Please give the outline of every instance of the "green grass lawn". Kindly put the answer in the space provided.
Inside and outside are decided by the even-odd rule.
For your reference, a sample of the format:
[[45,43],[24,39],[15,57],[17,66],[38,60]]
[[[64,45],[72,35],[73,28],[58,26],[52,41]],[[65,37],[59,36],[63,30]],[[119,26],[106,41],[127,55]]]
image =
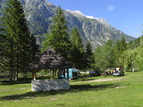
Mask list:
[[134,72],[126,73],[126,76],[116,77],[109,76],[105,77],[97,77],[97,79],[101,79],[110,78],[114,79],[115,78],[122,78],[119,80],[110,81],[98,82],[82,81],[81,83],[78,79],[78,81],[72,81],[71,84],[71,89],[69,90],[54,91],[46,92],[32,92],[31,89],[31,83],[16,84],[12,84],[0,83],[0,107],[143,107],[143,71],[141,72]]

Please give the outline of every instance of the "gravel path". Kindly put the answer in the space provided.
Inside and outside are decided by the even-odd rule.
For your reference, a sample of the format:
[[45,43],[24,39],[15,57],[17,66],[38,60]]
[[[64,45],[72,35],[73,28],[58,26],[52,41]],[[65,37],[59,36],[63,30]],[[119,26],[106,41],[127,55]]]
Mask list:
[[122,79],[124,78],[105,78],[103,79],[90,80],[88,81],[74,82],[70,83],[71,84],[80,83],[84,83],[87,82],[86,83],[90,82],[88,83],[94,82],[98,82],[111,81],[117,80],[117,81]]

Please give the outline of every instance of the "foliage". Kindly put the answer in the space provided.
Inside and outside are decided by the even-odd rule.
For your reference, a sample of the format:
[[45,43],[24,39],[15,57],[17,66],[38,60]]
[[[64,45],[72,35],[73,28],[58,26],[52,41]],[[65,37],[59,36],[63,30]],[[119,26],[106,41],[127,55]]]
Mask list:
[[142,36],[138,38],[133,41],[129,42],[128,45],[128,49],[133,49],[137,48],[141,45],[143,40],[143,36]]
[[143,60],[143,48],[142,37],[138,38],[138,39],[131,42],[127,44],[124,38],[122,38],[122,39],[115,42],[116,43],[111,43],[111,41],[107,41],[107,43],[105,45],[101,46],[98,47],[95,52],[95,67],[99,68],[104,70],[111,67],[119,66],[123,67],[126,71],[132,71],[133,69],[138,70],[142,70],[143,68],[142,64]]
[[71,45],[69,36],[67,32],[68,29],[67,28],[65,17],[62,9],[59,7],[57,10],[56,14],[53,18],[51,28],[51,32],[52,33],[48,34],[48,38],[44,41],[44,46],[43,50],[44,50],[46,46],[51,46],[53,48],[64,57],[68,60],[69,60],[70,51]]
[[5,38],[5,37],[3,33],[2,34],[3,30],[4,29],[0,29],[0,71],[3,71],[3,64],[4,66],[3,60],[5,59],[3,59],[5,47],[5,42],[4,44]]
[[114,46],[111,40],[108,40],[105,45],[101,46],[99,46],[96,50],[94,55],[95,61],[95,66],[97,69],[104,70],[108,68],[112,68],[114,66],[115,62],[115,61]]
[[46,33],[46,38],[44,42],[43,40],[43,45],[41,50],[42,52],[49,46],[50,46],[56,50],[58,52],[71,63],[72,66],[78,69],[85,69],[86,67],[85,51],[83,47],[82,40],[79,32],[76,28],[72,29],[71,33],[70,34],[70,38],[67,32],[68,30],[66,24],[66,22],[64,14],[61,8],[59,7],[56,14],[53,18],[53,20],[51,28],[51,33],[47,34]]
[[4,24],[3,23],[4,29],[4,38],[3,45],[0,47],[5,47],[3,50],[4,54],[3,55],[3,62],[6,69],[6,70],[10,71],[10,81],[14,80],[13,79],[17,80],[19,71],[20,72],[24,72],[22,73],[26,74],[26,69],[30,62],[34,59],[36,54],[34,54],[38,51],[38,47],[36,44],[36,40],[34,36],[30,34],[29,30],[27,26],[27,21],[26,21],[24,12],[20,2],[17,0],[8,0],[7,3],[7,5],[4,10],[4,16],[2,20]]
[[123,60],[121,60],[122,55],[125,50],[127,50],[127,44],[123,36],[121,40],[116,41],[115,46],[115,59],[116,61],[115,62],[117,66],[123,66],[122,63],[123,65]]
[[85,55],[86,53],[87,65],[88,70],[89,69],[93,69],[94,67],[93,68],[94,60],[94,54],[92,48],[91,43],[88,41],[86,45],[85,53],[86,51]]
[[70,38],[72,46],[71,48],[71,52],[70,56],[71,54],[70,61],[74,67],[78,69],[82,69],[85,68],[85,53],[82,43],[82,39],[81,39],[79,31],[75,28],[73,28],[70,34],[71,38],[71,40]]
[[44,41],[43,39],[41,50],[41,52],[43,52],[48,48],[49,44],[49,38],[50,34],[45,34],[45,38],[46,37]]
[[138,46],[140,47],[130,50],[132,49],[128,50],[127,50],[123,53],[122,57],[123,59],[121,60],[125,60],[124,61],[123,65],[124,63],[124,69],[125,67],[127,71],[131,71],[134,67],[135,70],[142,70],[143,68],[142,64],[143,60],[143,47],[142,46]]
[[121,59],[123,66],[127,71],[131,71],[134,67],[135,70],[142,70],[143,68],[142,64],[143,58],[142,54],[143,56],[143,48],[142,39],[143,37],[140,37],[138,38],[137,39],[133,41],[128,44],[128,49],[127,50],[122,53],[124,54],[122,54],[120,59]]

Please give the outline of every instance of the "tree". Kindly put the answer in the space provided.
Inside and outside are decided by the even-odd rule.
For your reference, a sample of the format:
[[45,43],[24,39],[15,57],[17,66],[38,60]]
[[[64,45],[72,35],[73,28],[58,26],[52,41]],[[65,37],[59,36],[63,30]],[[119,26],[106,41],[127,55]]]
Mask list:
[[122,61],[124,60],[120,60],[124,58],[121,58],[124,51],[127,50],[127,44],[123,36],[122,39],[117,41],[116,40],[115,47],[115,53],[116,65],[118,66],[122,66]]
[[[31,35],[28,36],[30,36],[28,40],[28,44],[29,44],[27,47],[27,51],[29,52],[25,52],[25,54],[26,56],[22,58],[26,58],[27,58],[27,62],[25,62],[25,64],[23,66],[22,70],[20,71],[24,70],[26,70],[22,72],[24,72],[24,77],[27,78],[27,75],[29,70],[27,69],[27,65],[28,67],[31,62],[32,64],[32,60],[33,62],[39,53],[39,45],[36,44],[36,39],[32,33]],[[26,50],[25,47],[24,50]],[[23,64],[22,61],[21,64]],[[21,59],[23,60],[25,59]]]
[[123,61],[123,64],[122,62],[124,69],[125,67],[126,71],[130,71],[134,68],[136,70],[142,70],[143,68],[142,64],[143,60],[143,45],[141,45],[138,47],[133,49],[129,49],[123,52],[122,57],[121,57]]
[[[31,57],[31,51],[33,51],[31,45],[31,40],[33,37],[30,33],[27,25],[27,21],[26,21],[24,12],[23,8],[21,4],[18,0],[8,0],[7,2],[7,6],[5,7],[4,12],[3,22],[6,40],[7,44],[4,46],[6,46],[5,53],[6,53],[5,57],[5,61],[7,61],[7,65],[6,63],[7,68],[10,72],[10,81],[12,81],[15,77],[15,81],[18,77],[18,73],[21,72],[25,72],[27,66],[29,65]],[[36,43],[37,42],[33,43],[36,44]]]
[[5,36],[2,32],[3,32],[3,29],[0,29],[0,71],[4,71],[4,67],[5,69],[4,64],[4,57],[5,53],[3,52],[5,52],[6,42],[7,44]]
[[85,54],[84,49],[82,43],[82,39],[81,39],[79,31],[75,28],[74,27],[71,31],[71,34],[70,32],[72,46],[71,51],[71,62],[73,66],[74,64],[74,67],[78,69],[82,69],[85,68],[85,62],[86,64],[85,60],[86,62],[85,58]]
[[48,45],[47,46],[47,47],[50,46],[54,49],[64,57],[65,57],[65,59],[69,60],[70,51],[71,45],[69,36],[67,32],[68,29],[66,23],[65,17],[62,9],[59,7],[57,10],[57,11],[54,17],[53,18],[51,28],[51,33],[49,34],[47,39],[49,40],[45,40],[44,44]]
[[87,68],[91,69],[92,67],[93,69],[94,58],[92,48],[90,42],[88,41],[86,45],[86,51],[85,49],[86,54],[87,64]]
[[44,41],[43,39],[42,45],[41,52],[44,52],[50,44],[49,43],[49,38],[50,34],[46,33],[48,34],[45,34],[46,37]]
[[94,57],[95,57],[95,66],[97,69],[104,70],[108,68],[112,68],[115,64],[114,62],[115,62],[114,46],[111,40],[109,40],[102,46],[100,46],[96,49]]
[[124,51],[121,57],[122,63],[122,67],[125,68],[126,71],[130,71],[132,68],[132,62],[136,63],[137,64],[135,61],[135,57],[137,56],[134,56],[136,51],[135,49],[131,50],[129,49],[125,51]]
[[95,66],[96,69],[100,69],[100,70],[104,69],[103,64],[103,57],[101,56],[105,56],[102,54],[104,53],[103,48],[103,46],[98,46],[96,49],[94,54]]
[[115,51],[113,42],[110,40],[108,40],[105,45],[105,53],[106,67],[109,68],[113,68],[111,67],[115,66]]

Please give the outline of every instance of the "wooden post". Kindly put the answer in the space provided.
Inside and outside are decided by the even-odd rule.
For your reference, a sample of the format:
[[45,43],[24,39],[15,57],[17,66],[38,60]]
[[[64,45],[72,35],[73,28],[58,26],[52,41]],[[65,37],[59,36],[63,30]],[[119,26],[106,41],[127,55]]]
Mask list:
[[56,68],[55,73],[56,78],[58,76],[58,72]]
[[55,70],[55,73],[54,74],[56,78],[57,74],[56,76],[57,71],[55,68]]
[[64,71],[64,77],[65,79],[66,70],[65,68]]
[[69,80],[69,70],[67,69],[66,68],[67,72],[67,77]]
[[36,80],[36,71],[34,70],[32,70],[32,79],[35,80]]
[[54,69],[53,71],[53,80],[54,78]]

